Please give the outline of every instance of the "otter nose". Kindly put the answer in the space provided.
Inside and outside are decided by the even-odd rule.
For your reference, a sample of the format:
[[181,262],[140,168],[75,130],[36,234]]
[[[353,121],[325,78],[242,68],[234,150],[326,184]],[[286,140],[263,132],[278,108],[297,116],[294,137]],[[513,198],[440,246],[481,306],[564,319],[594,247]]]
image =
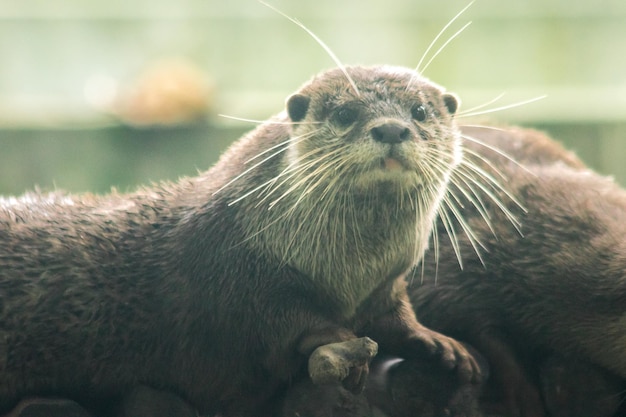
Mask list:
[[371,133],[373,138],[377,141],[383,143],[393,144],[402,142],[408,140],[410,137],[410,130],[406,127],[399,124],[390,122],[382,124],[371,129]]

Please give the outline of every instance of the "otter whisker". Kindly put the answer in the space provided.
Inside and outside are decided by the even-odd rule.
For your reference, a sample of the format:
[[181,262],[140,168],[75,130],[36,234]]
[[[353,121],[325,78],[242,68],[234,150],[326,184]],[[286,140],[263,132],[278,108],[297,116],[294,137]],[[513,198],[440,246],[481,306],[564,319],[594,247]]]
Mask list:
[[[464,187],[457,185],[459,179],[455,177],[453,183],[458,191],[469,201],[479,214],[481,218],[493,235],[497,235],[492,225],[491,217],[482,199],[475,189],[463,179],[460,180],[466,183]],[[461,202],[459,197],[456,192],[450,189],[449,192],[456,202],[459,209],[463,209],[465,208]],[[480,246],[484,247],[482,244]]]
[[289,212],[284,212],[270,222],[254,231],[255,232],[247,234],[245,237],[230,248],[231,249],[241,245],[248,241],[253,239],[274,226],[276,224],[280,222],[289,216]]
[[[521,226],[519,221],[503,202],[488,187],[465,170],[460,169],[456,172],[475,184],[481,191],[487,195],[490,199],[508,219],[520,235],[522,234],[520,227]],[[524,207],[509,193],[505,192],[512,201],[520,207]],[[493,180],[487,173],[480,173],[481,177]],[[495,182],[489,185],[493,186],[495,184],[500,185],[494,181]],[[499,189],[504,190],[501,186]],[[478,171],[470,171],[475,173]],[[469,164],[464,166],[470,166]]]
[[320,199],[324,199],[330,191],[337,193],[337,189],[334,185],[344,179],[343,168],[347,166],[351,166],[355,157],[347,157],[343,154],[341,159],[338,159],[338,163],[333,167],[337,174],[336,173],[332,182],[328,183],[323,191],[320,196]]
[[[304,166],[298,168],[298,172],[304,171],[311,166],[315,166],[315,170],[301,178],[300,178],[292,185],[279,197],[269,204],[269,209],[273,207],[280,201],[293,191],[299,188],[311,178],[316,176],[320,173],[326,175],[330,175],[326,169],[332,162],[332,161],[321,164],[319,163],[325,159],[329,159],[334,155],[341,152],[341,149],[336,149],[333,151],[322,155],[315,160],[309,162]],[[309,187],[306,188],[305,191],[307,191]],[[296,203],[300,201],[300,197]]]
[[495,190],[501,192],[521,209],[525,211],[523,204],[510,192],[503,186],[490,174],[468,159],[466,157],[459,166],[457,172],[461,173],[477,185],[484,185],[482,181],[477,181],[474,175],[477,175],[481,178]]
[[547,97],[547,95],[542,95],[526,100],[522,101],[499,107],[487,110],[474,112],[464,111],[466,112],[460,112],[455,115],[455,118],[461,118],[472,117],[496,112],[506,110],[517,107],[532,103],[538,101]]
[[[272,150],[283,145],[285,145],[277,151],[271,154],[259,162],[253,165],[229,181],[213,193],[213,196],[248,174],[250,172],[266,162],[279,155],[289,148],[294,146],[301,141],[307,139],[312,136],[315,132],[312,132],[305,135],[298,137],[290,138],[280,143],[279,145],[272,147]],[[255,157],[249,159],[249,161],[256,159],[256,155]],[[261,152],[263,155],[266,152]]]
[[416,210],[416,204],[413,197],[412,193],[415,187],[410,188],[406,189],[404,193],[398,193],[397,198],[397,206],[399,211],[402,211],[404,208],[405,201],[408,201],[409,206],[412,210]]
[[464,31],[467,27],[471,25],[471,21],[467,23],[464,26],[456,32],[441,46],[424,66],[420,71],[420,73],[423,73],[430,65],[437,56],[444,50],[446,46],[450,43]]
[[258,0],[260,3],[276,12],[295,24],[306,32],[321,46],[334,62],[337,66],[343,73],[352,88],[357,96],[360,96],[360,93],[354,81],[347,71],[345,66],[328,46],[314,33],[298,20],[289,16],[273,6],[267,3],[262,0]]
[[[464,219],[457,206],[462,206],[460,200],[456,194],[448,187],[441,202],[446,205],[456,218],[462,229],[467,236],[475,251],[480,259],[479,246],[484,249],[484,245],[480,241]],[[449,237],[461,268],[463,268],[462,260],[459,248],[458,238],[455,229],[447,212],[444,207],[440,206],[438,212],[440,218]],[[454,175],[451,175],[450,180],[468,199],[471,203],[475,205],[483,217],[487,224],[491,227],[488,216],[485,214],[484,207],[481,209],[482,203],[478,203],[470,194],[461,187]],[[446,168],[444,164],[440,163],[438,158],[433,157],[431,163],[431,168],[444,172]]]
[[[473,186],[464,177],[453,175],[450,180],[450,183],[455,186],[458,191],[469,201],[479,214],[492,233],[496,234],[491,224],[491,218],[487,209],[480,195]],[[456,193],[450,188],[449,192],[454,198],[460,208],[465,208]]]
[[[287,177],[290,179],[298,173],[307,169],[311,166],[318,164],[320,160],[323,160],[325,155],[319,158],[307,162],[298,166],[302,161],[305,156],[304,154],[302,157],[292,163],[289,167],[285,169],[275,177],[263,184],[267,185],[277,181],[278,177],[286,175],[288,171],[292,174]],[[285,219],[289,218],[295,209],[295,205],[285,211],[266,225],[252,233],[240,242],[238,243],[241,244],[257,236]],[[269,204],[269,208],[274,207],[278,201],[297,188],[301,185],[301,183],[296,187],[295,185],[285,192],[276,200]],[[276,185],[257,205],[257,206],[267,199],[271,193],[280,188],[280,185]],[[297,225],[296,231],[293,235],[294,240],[305,223]],[[308,156],[324,151],[324,148],[319,148],[308,153]],[[283,264],[286,264],[289,260],[289,258],[283,258]],[[263,187],[256,187],[257,191]],[[291,248],[291,243],[287,246]],[[284,184],[287,180],[280,183]],[[297,169],[292,168],[297,166]],[[312,208],[317,206],[312,205]],[[308,218],[310,216],[303,216]],[[253,194],[251,192],[247,194]]]
[[[483,182],[476,179],[473,175],[481,175],[473,170],[473,162],[465,160],[458,168],[451,178],[451,183],[456,186],[476,209],[479,214],[495,237],[496,233],[491,224],[489,212],[483,201],[479,192],[475,189],[474,185],[479,184],[483,184]],[[502,192],[509,198],[511,197],[505,188],[496,182],[496,184],[490,184],[494,190]],[[510,212],[503,212],[512,223],[519,224],[515,216]],[[524,208],[519,201],[512,197],[512,201],[524,211]],[[495,171],[505,179],[506,179],[500,171]],[[492,196],[489,197],[493,200]]]
[[342,181],[341,175],[331,174],[329,167],[335,164],[335,158],[318,167],[316,171],[307,176],[307,178],[303,179],[302,183],[306,183],[308,179],[318,177],[315,181],[308,183],[300,195],[293,204],[294,209],[304,198],[306,196],[313,192],[319,185],[326,181],[328,177],[333,177],[322,192],[317,198],[321,201],[329,192],[333,191],[332,197],[334,198],[337,193],[337,188],[335,184]]
[[484,203],[475,189],[464,177],[453,174],[450,176],[449,183],[449,187],[447,191],[455,199],[460,209],[466,209],[465,205],[461,200],[461,199],[454,190],[455,189],[461,193],[477,210],[488,224],[489,223],[490,217]]
[[[439,207],[438,212],[439,217],[444,228],[450,239],[451,244],[456,257],[458,262],[461,269],[463,269],[463,265],[462,258],[460,251],[460,247],[456,231],[450,218],[447,209],[446,211],[443,207]],[[448,201],[444,198],[442,201],[442,203],[449,207]]]
[[[440,244],[437,225],[438,225],[437,219],[440,215],[439,213],[439,209],[437,209],[434,217],[431,224],[431,237],[433,241],[433,249],[435,264],[435,283],[437,280],[438,274],[438,270],[440,255]],[[426,199],[421,199],[418,203],[418,209],[416,212],[417,219],[422,218],[428,210],[424,206],[424,200]],[[427,187],[425,191],[427,199],[431,199],[433,194],[435,194],[439,191],[435,189],[433,191],[433,185]],[[422,283],[425,276],[422,273]],[[423,258],[421,260],[423,267]]]
[[396,206],[400,212],[404,210],[408,200],[409,207],[413,210],[417,210],[417,205],[416,198],[413,194],[416,192],[415,187],[407,187],[404,191],[404,193],[397,193],[397,202]]
[[[336,192],[336,184],[340,183],[343,179],[339,178],[339,176],[333,176],[325,172],[324,175],[320,176],[316,182],[308,186],[306,190],[303,193],[303,195],[309,193],[327,180],[327,177],[332,177],[330,181],[327,182],[324,188],[318,198],[321,200],[323,200],[330,194],[332,198]],[[299,202],[299,198],[297,202]]]
[[[234,200],[230,204],[234,204],[253,194],[257,193],[259,190],[264,189],[265,195],[263,198],[258,201],[255,207],[259,207],[262,203],[282,185],[291,179],[300,171],[304,170],[315,164],[315,160],[299,166],[295,164],[290,165],[291,169],[286,169],[274,177],[258,186]],[[274,186],[278,180],[283,177],[286,177],[278,185]],[[320,148],[315,153],[323,151]]]
[[[322,202],[318,200],[311,204],[305,212],[301,214],[304,220],[294,225],[295,230],[288,242],[280,264],[284,265],[288,264],[292,258],[296,256],[296,251],[292,249],[298,246],[296,242],[298,236],[305,227],[319,230],[323,230],[323,216],[319,216],[319,213],[329,213],[334,206],[332,198]],[[311,242],[311,249],[312,253],[321,253],[324,249],[319,239]],[[296,203],[290,209],[285,211],[284,215],[290,216],[296,209]],[[333,237],[339,236],[335,233],[329,235]]]
[[[430,51],[434,46],[439,39],[452,24],[470,7],[471,7],[475,0],[472,0],[469,4],[458,13],[444,26],[430,43],[420,59],[415,69],[415,71],[421,74],[425,68],[420,68],[423,62]],[[412,78],[407,85],[406,90],[409,90],[413,80]],[[440,51],[439,51],[434,55],[437,56]],[[448,41],[446,45],[450,42]],[[431,59],[429,63],[433,60]]]
[[[514,158],[509,155],[496,147],[485,143],[471,136],[467,135],[460,135],[464,139],[470,141],[485,148],[490,150],[499,155],[505,158],[519,167],[531,175],[536,176],[534,172],[530,170],[524,165],[520,163]],[[474,156],[482,161],[489,166],[495,172],[502,176],[499,170],[486,158],[477,154],[476,152],[469,152]],[[484,126],[477,125],[473,125],[473,127],[481,128]],[[467,148],[465,151],[468,152]]]
[[474,112],[481,109],[493,104],[501,99],[505,96],[506,92],[503,92],[499,94],[499,95],[485,103],[463,110],[463,113],[469,113]]
[[[421,218],[421,212],[419,206],[419,202],[414,199],[411,190],[407,190],[407,196],[410,202],[411,207],[414,211],[416,216],[415,220],[417,224]],[[437,237],[436,234],[436,216],[431,225],[431,230],[429,238],[433,240],[433,246],[437,246],[435,252],[436,254],[438,250],[438,246],[436,244]],[[417,268],[413,268],[410,276],[407,276],[407,281],[411,284],[414,280],[417,274]],[[419,260],[421,264],[421,278],[420,283],[423,283],[425,271],[424,270],[423,253],[422,256]],[[419,199],[419,190],[415,195],[415,199]],[[413,187],[413,191],[415,192],[417,187]]]
[[[302,170],[302,165],[303,161],[308,166],[314,165],[318,161],[323,160],[323,158],[329,158],[340,150],[329,144],[326,145],[314,148],[303,154],[299,155],[294,159],[289,159],[289,163],[277,176],[281,176],[298,170]],[[310,159],[320,153],[328,152],[327,151],[332,153],[332,155],[321,155],[320,159]]]
[[[315,170],[304,178],[299,180],[285,191],[275,200],[268,204],[268,210],[273,208],[284,198],[289,194],[300,187],[313,175],[318,175],[329,163],[320,166],[320,162],[336,153],[340,153],[340,149],[336,149],[330,153],[324,154],[317,158],[303,163],[304,160],[313,155],[325,152],[327,148],[317,148],[301,156],[275,177],[264,183],[264,186],[270,185],[271,186],[281,177],[285,177],[281,183],[273,186],[254,207],[257,207],[283,185],[300,173],[305,171],[312,166],[317,166]],[[246,237],[241,243],[249,240],[284,220],[289,218],[293,214],[298,203],[304,196],[301,196],[289,209],[285,210],[277,217],[263,227]],[[296,227],[292,240],[298,235],[305,222],[302,223],[294,226]],[[282,265],[287,264],[291,257],[287,257],[282,260]],[[312,213],[317,206],[312,204],[310,210]],[[304,214],[303,218],[309,218],[312,216]],[[290,251],[286,250],[285,256]],[[257,187],[256,191],[263,187]],[[292,241],[287,247],[291,247]]]
[[[458,124],[458,127],[470,127],[483,129],[492,130],[500,132],[506,132],[509,131],[505,128],[498,127],[496,126],[492,126],[477,124]],[[478,139],[473,138],[476,140]]]
[[[466,154],[468,154],[487,165],[495,174],[499,176],[505,181],[507,181],[507,177],[498,169],[494,165],[491,161],[474,151],[466,150]],[[491,177],[490,181],[494,189],[505,194],[510,199],[521,209],[525,212],[526,211],[522,203],[512,196],[505,187],[502,186],[495,178]],[[467,158],[466,157],[459,168],[465,170],[469,176],[473,176],[474,174],[481,175],[474,169],[478,166],[472,161]],[[522,169],[534,176],[536,176],[536,174],[529,170],[523,165],[519,163],[515,160],[509,157],[511,161]],[[492,147],[482,143],[477,143],[488,148]],[[496,148],[492,148],[497,152],[500,152]],[[468,183],[468,187],[471,188],[471,187]]]
[[[294,190],[300,187],[300,184],[304,182],[314,175],[320,170],[324,170],[328,163],[322,164],[319,163],[325,159],[330,158],[334,155],[341,152],[341,149],[336,149],[325,154],[326,148],[318,148],[304,155],[296,161],[292,163],[272,180],[278,180],[278,178],[284,177],[286,178],[268,192],[261,202],[265,201],[272,194],[283,185],[301,173],[313,166],[316,167],[315,171],[309,174],[286,190],[281,196],[269,204],[269,209],[273,208],[276,204]],[[320,157],[316,159],[302,163],[302,161],[318,153],[322,153],[323,153]]]
[[[265,188],[263,197],[257,203],[255,207],[260,207],[262,204],[264,202],[282,186],[288,182],[296,176],[302,171],[304,171],[310,167],[315,165],[316,161],[310,161],[299,165],[290,165],[290,168],[284,170],[276,176],[264,183]],[[268,209],[271,209],[276,204],[273,202],[268,205]],[[280,178],[284,179],[279,183],[277,183]]]
[[245,118],[229,115],[223,114],[219,114],[216,116],[232,120],[239,121],[249,123],[260,124],[264,124],[264,123],[268,124],[285,125],[308,125],[321,124],[324,122],[310,122],[312,121],[300,122],[283,121],[275,120],[261,120]]
[[[425,178],[425,182],[429,183],[436,182],[435,176],[432,169],[435,165],[439,165],[443,163],[442,160],[447,157],[447,153],[440,153],[435,149],[433,149],[433,153],[442,156],[441,160],[433,155],[425,154],[423,163],[420,164],[420,172]],[[439,169],[439,172],[446,174],[448,170],[446,169],[444,164],[444,169]],[[434,164],[431,168],[430,164]]]
[[[443,201],[452,213],[461,227],[463,231],[466,235],[475,253],[479,259],[484,266],[484,261],[482,257],[480,247],[483,250],[487,250],[486,246],[482,242],[477,236],[465,219],[461,213],[456,205],[449,198],[445,198]],[[459,259],[459,264],[462,270],[463,266]],[[486,222],[492,230],[493,230],[489,222]],[[456,240],[456,235],[454,237]],[[457,243],[458,246],[458,240]]]
[[[440,252],[440,244],[438,230],[438,222],[437,220],[440,215],[437,211],[437,215],[433,222],[432,229],[433,253],[434,260],[435,266],[434,281],[437,282],[439,268]],[[421,283],[423,284],[424,280],[425,268],[424,261],[422,258],[421,265]]]
[[[520,209],[524,210],[523,204],[517,200],[518,199],[505,188],[489,173],[477,165],[467,157],[461,158],[461,160],[455,171],[453,171],[451,177],[457,175],[461,175],[483,190],[483,193],[486,189],[486,184],[494,190],[502,193],[509,199],[517,205]],[[505,180],[507,178],[487,160],[480,156],[475,154],[476,153],[465,148],[464,153],[474,156],[488,165],[494,172]],[[435,165],[438,161],[435,157],[429,162]],[[439,153],[435,153],[443,158],[447,154]],[[477,176],[483,181],[480,181],[475,177]],[[512,158],[511,160],[515,162]]]
[[[432,250],[435,263],[435,270],[434,275],[435,282],[437,281],[440,247],[437,223],[438,225],[438,212],[435,212],[430,225],[429,241],[432,241]],[[417,224],[423,218],[425,210],[423,207],[424,205],[421,196],[428,198],[432,195],[432,191],[428,190],[423,190],[416,194],[417,200],[414,204],[412,198],[411,200],[415,207],[415,220]],[[416,257],[420,265],[420,283],[424,283],[425,273],[424,253],[415,253],[420,257]],[[417,268],[414,268],[409,281],[411,284],[417,275]],[[430,243],[429,245],[426,247],[430,247]]]
[[[267,190],[265,197],[258,202],[256,208],[271,195],[277,187],[279,187],[295,175],[297,171],[306,169],[310,164],[314,164],[314,161],[300,166],[296,165],[300,162],[300,158],[298,161],[294,162],[274,177],[263,183],[232,201],[229,203],[232,205],[263,189]],[[278,186],[274,187],[273,186],[278,180],[279,178],[287,176]],[[324,148],[319,148],[311,152],[311,154],[322,152]],[[296,172],[291,175],[286,175],[293,172]],[[297,166],[297,169],[293,168]]]
[[251,195],[254,194],[260,190],[260,189],[265,188],[269,186],[275,181],[276,181],[276,178],[272,178],[271,180],[267,181],[256,187],[244,194],[240,196],[236,199],[230,202],[229,205],[233,205],[237,203]]
[[[349,212],[352,224],[354,224],[358,222],[356,213],[358,209],[353,197],[352,194],[344,193],[344,200],[349,199],[348,203],[350,203],[345,206],[350,208]],[[354,239],[355,245],[358,245],[358,247],[364,247],[364,240],[361,228],[355,228],[353,227],[351,228]],[[359,261],[361,265],[364,264],[364,260],[359,256]],[[346,223],[347,216],[344,216],[344,223]]]
[[[465,152],[466,160],[468,155],[488,166],[491,171],[497,176],[504,181],[508,180],[505,174],[498,168],[487,158],[481,155],[475,151],[470,149],[466,149]],[[473,161],[470,163],[474,163]]]
[[315,135],[319,130],[318,129],[299,136],[289,137],[285,140],[273,146],[272,146],[265,150],[258,153],[254,156],[245,161],[245,165],[264,155],[284,145],[286,145],[284,149],[281,149],[281,152],[292,147],[305,140]]
[[[474,186],[479,187],[505,214],[519,232],[519,223],[515,217],[493,192],[486,187],[489,186],[501,191],[503,187],[492,177],[486,178],[483,172],[476,172],[475,166],[465,158],[449,178],[450,183],[473,205],[490,230],[494,232],[488,212],[481,197]],[[453,188],[449,186],[445,196],[442,201],[455,217],[468,239],[479,259],[483,262],[479,248],[486,249],[484,245],[476,235],[463,217],[459,208],[464,208],[460,198],[455,193]],[[458,239],[450,218],[442,204],[438,213],[451,241],[461,269],[463,267],[459,252],[457,254]],[[433,157],[429,161],[432,168],[440,171],[445,170],[445,166],[440,163],[442,153],[434,153],[440,157]],[[475,175],[481,176],[483,181],[476,180]]]
[[[342,172],[344,167],[352,168],[353,163],[350,158],[343,158],[334,157],[321,164],[300,183],[307,185],[288,212],[295,212],[300,202],[322,184],[326,183],[326,187],[315,195],[315,201],[311,204],[306,205],[306,210],[303,217],[309,219],[307,223],[309,228],[323,229],[325,220],[319,213],[328,213],[337,207],[334,202],[340,199],[346,202],[342,205],[341,216],[331,216],[334,221],[330,226],[332,230],[329,236],[348,236],[347,219],[351,219],[351,224],[357,223],[355,205],[350,194],[351,182],[341,185],[337,184],[345,181],[346,176]],[[363,239],[360,228],[350,228],[353,236],[355,248],[363,248]],[[304,227],[304,223],[297,226],[297,234]],[[321,247],[314,247],[313,252],[326,249]],[[283,262],[287,262],[289,258],[285,258]],[[363,260],[358,261],[364,264]],[[289,243],[290,247],[294,243]]]

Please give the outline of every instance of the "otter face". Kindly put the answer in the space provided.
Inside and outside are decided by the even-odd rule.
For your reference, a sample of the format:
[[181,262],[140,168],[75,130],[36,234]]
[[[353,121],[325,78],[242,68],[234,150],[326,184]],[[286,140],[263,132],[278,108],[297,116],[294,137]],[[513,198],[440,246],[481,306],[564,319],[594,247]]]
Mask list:
[[[345,74],[339,69],[330,70],[315,78],[287,100],[287,114],[294,123],[291,136],[295,144],[288,155],[289,165],[310,163],[310,173],[322,166],[326,169],[335,169],[337,174],[353,180],[350,185],[362,189],[371,189],[382,184],[403,187],[433,186],[438,188],[460,161],[460,143],[459,134],[453,122],[453,116],[459,105],[457,98],[408,69],[382,66],[369,68],[351,67],[345,69],[355,85],[349,82]],[[328,176],[328,181],[339,181]]]
[[330,70],[314,78],[287,100],[286,111],[275,124],[271,121],[259,131],[273,133],[263,149],[261,161],[248,170],[259,169],[258,178],[242,196],[257,195],[247,206],[253,220],[246,223],[246,235],[251,243],[259,245],[295,269],[316,280],[327,280],[351,313],[380,283],[381,277],[396,277],[419,260],[427,247],[432,226],[452,173],[461,162],[461,138],[452,118],[459,105],[457,98],[409,69],[384,67],[353,67]]

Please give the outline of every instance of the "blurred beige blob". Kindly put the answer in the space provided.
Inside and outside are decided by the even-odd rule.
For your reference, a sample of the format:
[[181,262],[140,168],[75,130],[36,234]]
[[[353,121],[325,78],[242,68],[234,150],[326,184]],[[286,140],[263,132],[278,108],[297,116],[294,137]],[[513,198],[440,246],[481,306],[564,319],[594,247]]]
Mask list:
[[181,60],[168,60],[155,63],[146,69],[129,88],[119,91],[114,105],[113,112],[126,123],[134,125],[174,125],[194,122],[204,119],[210,111],[213,98],[213,88],[206,75],[191,63]]

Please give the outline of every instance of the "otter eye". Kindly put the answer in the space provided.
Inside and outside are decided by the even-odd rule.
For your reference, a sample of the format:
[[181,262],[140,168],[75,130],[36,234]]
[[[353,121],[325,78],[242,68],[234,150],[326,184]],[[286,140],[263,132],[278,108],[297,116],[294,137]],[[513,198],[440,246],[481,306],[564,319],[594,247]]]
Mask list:
[[416,121],[421,122],[425,121],[427,117],[427,115],[426,108],[422,105],[417,105],[419,106],[414,106],[411,111],[412,116]]
[[333,116],[333,121],[339,125],[343,127],[347,127],[353,124],[357,119],[359,115],[358,109],[354,107],[343,106],[343,107],[338,108]]

